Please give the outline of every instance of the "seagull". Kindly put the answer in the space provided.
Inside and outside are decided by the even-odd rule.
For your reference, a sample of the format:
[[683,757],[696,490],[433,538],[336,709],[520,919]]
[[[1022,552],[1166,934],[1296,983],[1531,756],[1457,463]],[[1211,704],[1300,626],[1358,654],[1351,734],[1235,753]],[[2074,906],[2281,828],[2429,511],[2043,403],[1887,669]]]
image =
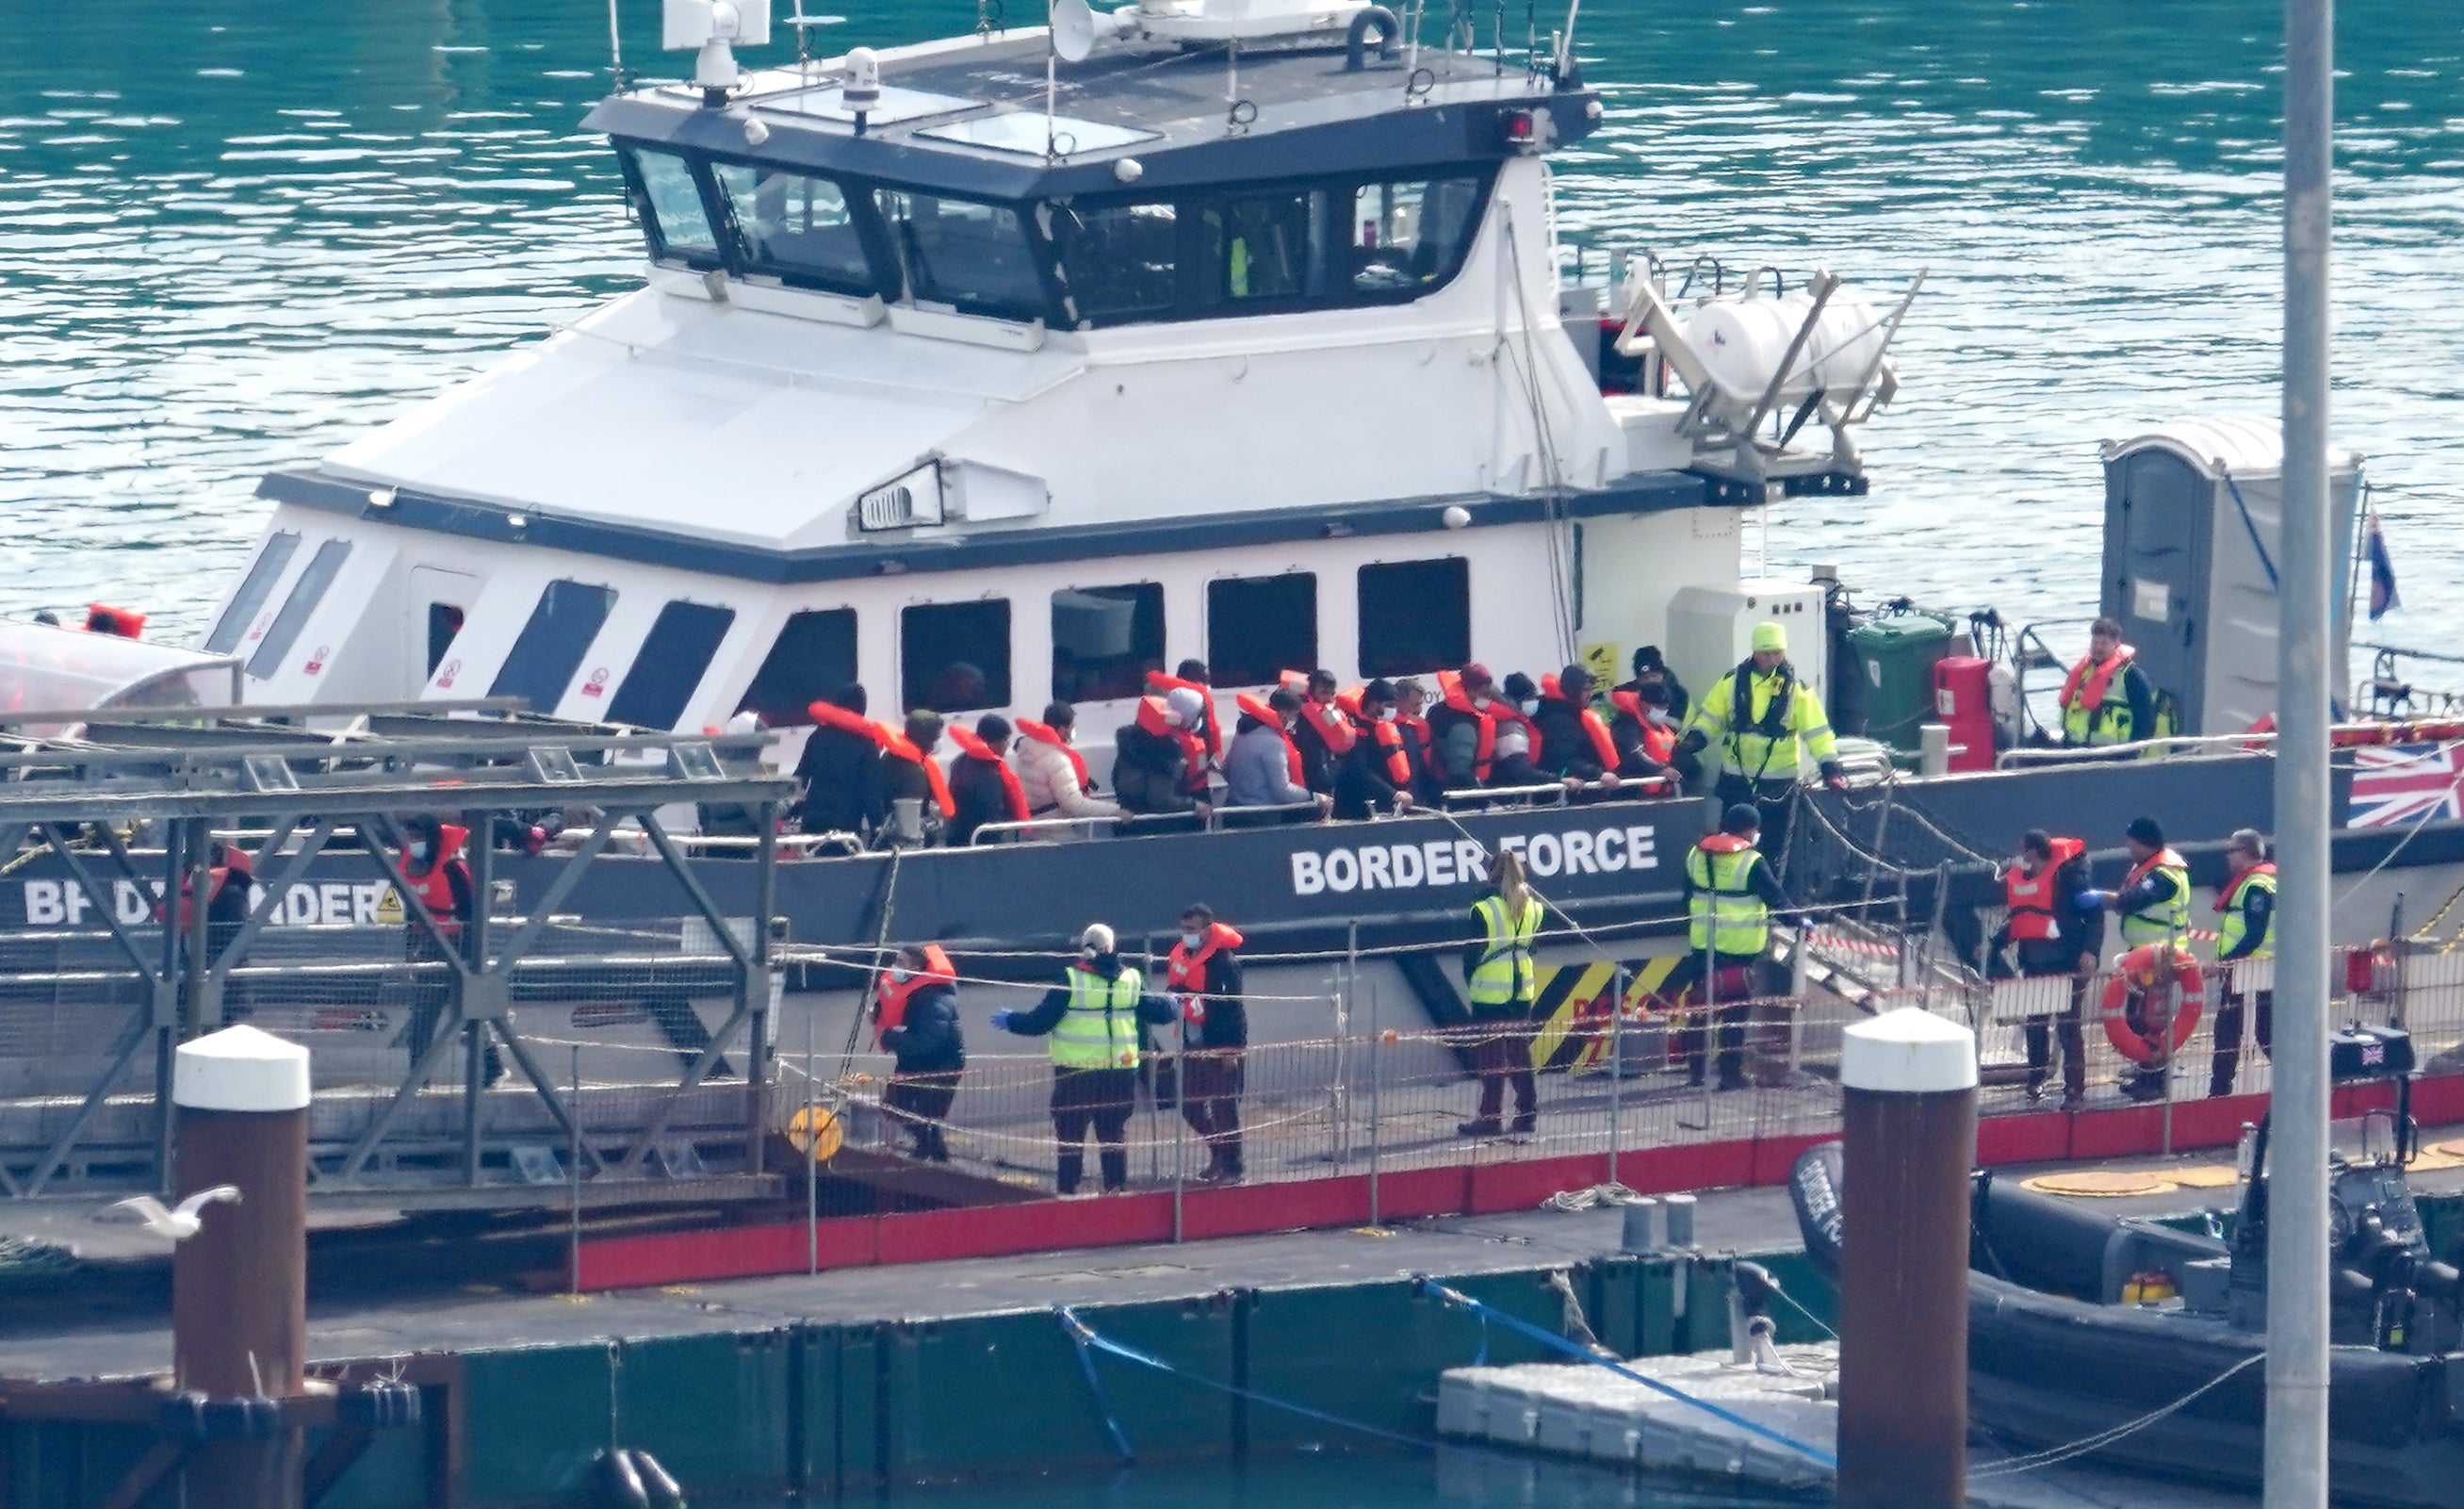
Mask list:
[[148,1231],[176,1242],[195,1235],[201,1228],[203,1208],[213,1203],[239,1203],[242,1191],[234,1185],[222,1185],[200,1190],[182,1201],[175,1209],[167,1209],[152,1195],[137,1195],[112,1204],[102,1212],[130,1211]]

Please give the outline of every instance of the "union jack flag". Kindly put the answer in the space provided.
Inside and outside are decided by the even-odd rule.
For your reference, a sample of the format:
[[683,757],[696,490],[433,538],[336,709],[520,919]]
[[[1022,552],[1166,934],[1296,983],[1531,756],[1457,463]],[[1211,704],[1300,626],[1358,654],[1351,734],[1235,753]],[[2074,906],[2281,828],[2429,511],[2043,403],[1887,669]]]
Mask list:
[[2358,749],[2347,807],[2346,826],[2358,828],[2464,818],[2464,742],[2448,743],[2368,746]]

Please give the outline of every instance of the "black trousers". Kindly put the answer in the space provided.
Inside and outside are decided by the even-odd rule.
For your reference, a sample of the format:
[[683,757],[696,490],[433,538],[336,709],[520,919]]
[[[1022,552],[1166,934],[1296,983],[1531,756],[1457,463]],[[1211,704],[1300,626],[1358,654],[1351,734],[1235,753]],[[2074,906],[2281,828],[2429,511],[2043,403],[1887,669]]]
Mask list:
[[1536,1120],[1536,1081],[1529,1055],[1532,1027],[1527,1018],[1512,1018],[1476,1024],[1485,1035],[1468,1040],[1480,1084],[1476,1121],[1488,1126],[1499,1122],[1507,1087],[1513,1088],[1516,1131],[1529,1131]]
[[1186,1051],[1177,1058],[1181,1113],[1189,1125],[1207,1144],[1209,1153],[1208,1172],[1237,1177],[1243,1173],[1243,1143],[1240,1107],[1245,1077],[1244,1056],[1238,1048]]
[[[2238,989],[2228,989],[2222,994],[2213,1026],[2213,1050],[2211,1067],[2210,1097],[2222,1097],[2232,1093],[2244,1050],[2246,1015],[2249,1003]],[[2256,1044],[2262,1056],[2272,1054],[2273,990],[2259,990],[2255,993]]]
[[947,1163],[949,1156],[945,1137],[945,1123],[957,1090],[960,1071],[931,1073],[893,1072],[884,1096],[884,1106],[893,1120],[905,1125],[913,1140],[913,1156],[924,1160]]
[[1090,1129],[1098,1143],[1102,1187],[1108,1193],[1124,1189],[1129,1176],[1125,1134],[1135,1102],[1137,1070],[1130,1068],[1070,1069],[1055,1067],[1049,1111],[1058,1141],[1057,1186],[1060,1194],[1075,1193],[1084,1174],[1084,1143]]
[[2057,1034],[2060,1047],[2065,1098],[2081,1098],[2085,1092],[2083,1015],[2088,982],[2072,975],[2068,1009],[2054,1016],[2036,1015],[2026,1018],[2023,1026],[2029,1072],[2028,1082],[2032,1090],[2048,1079],[2053,1041]]
[[[1762,955],[1732,954],[1695,950],[1684,956],[1659,988],[1661,998],[1688,1009],[1684,1026],[1679,1030],[1677,1045],[1693,1085],[1705,1083],[1707,1028],[1716,1025],[1718,1052],[1716,1060],[1719,1085],[1727,1090],[1745,1087],[1743,1057],[1751,999],[1756,993]],[[1703,985],[1713,961],[1718,971],[1710,1010],[1703,1010]]]

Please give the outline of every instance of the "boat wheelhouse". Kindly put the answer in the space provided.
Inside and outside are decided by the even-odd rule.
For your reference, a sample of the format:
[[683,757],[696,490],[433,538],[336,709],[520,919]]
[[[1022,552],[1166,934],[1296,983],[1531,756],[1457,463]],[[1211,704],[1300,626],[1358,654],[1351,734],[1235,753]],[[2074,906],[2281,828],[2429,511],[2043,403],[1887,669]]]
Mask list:
[[[1601,352],[1616,345],[1596,291],[1564,286],[1545,152],[1592,132],[1603,111],[1563,50],[1507,56],[1372,6],[1168,0],[1095,17],[1085,57],[1063,59],[1046,31],[1003,31],[746,73],[728,90],[666,84],[619,93],[587,120],[613,142],[649,257],[645,284],[322,461],[264,479],[275,516],[203,641],[243,658],[255,702],[522,696],[538,710],[671,729],[718,723],[743,706],[791,727],[825,692],[862,681],[875,706],[1035,714],[1052,698],[1079,703],[1082,740],[1100,763],[1151,670],[1202,657],[1225,691],[1319,665],[1347,679],[1424,673],[1476,659],[1538,671],[1668,639],[1676,593],[1740,579],[1739,510],[1764,493],[1695,473],[1685,400],[1602,389]],[[1725,623],[1701,668],[1730,657]],[[1819,634],[1799,657],[1818,681]]]

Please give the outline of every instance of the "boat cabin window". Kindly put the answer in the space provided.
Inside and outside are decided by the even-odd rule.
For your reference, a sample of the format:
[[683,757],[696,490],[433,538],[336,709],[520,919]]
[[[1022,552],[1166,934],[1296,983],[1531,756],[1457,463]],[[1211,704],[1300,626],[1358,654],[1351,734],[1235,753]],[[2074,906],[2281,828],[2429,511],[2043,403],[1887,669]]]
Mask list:
[[748,271],[775,276],[787,283],[852,295],[869,295],[878,287],[860,226],[845,190],[833,180],[751,165],[720,163],[714,166],[715,178],[732,212]]
[[772,728],[812,724],[809,705],[857,680],[857,616],[853,609],[806,610],[790,615],[760,666],[737,709],[754,711]]
[[673,259],[697,267],[712,267],[719,264],[718,241],[702,196],[695,168],[683,157],[665,151],[639,149],[623,153],[637,210],[649,237],[653,260]]
[[1110,322],[1168,316],[1176,305],[1179,223],[1176,205],[1152,202],[1095,207],[1055,205],[1051,219],[1052,235],[1067,277],[1067,292],[1076,320]]
[[301,542],[298,533],[280,530],[267,540],[204,646],[207,652],[219,655],[231,653],[261,610]]
[[246,667],[246,674],[253,678],[269,679],[279,668],[347,560],[352,545],[346,541],[329,540],[321,544],[306,567],[300,572],[283,605]]
[[456,605],[441,602],[432,602],[428,605],[427,619],[427,670],[429,677],[434,677],[465,623],[465,610]]
[[1374,564],[1361,567],[1358,574],[1359,671],[1364,677],[1382,677],[1420,675],[1462,666],[1471,659],[1468,562],[1464,558],[1452,557],[1434,560]]
[[876,191],[877,203],[893,253],[898,283],[906,299],[922,305],[940,305],[957,311],[1022,320],[1044,318],[1047,300],[1024,225],[1016,208],[887,189]]
[[1308,300],[1326,292],[1325,241],[1326,193],[1303,189],[1227,199],[1209,204],[1200,214],[1203,281],[1199,301],[1211,306],[1253,300],[1285,302]]
[[678,600],[668,603],[662,609],[608,706],[607,716],[611,721],[662,730],[674,728],[737,616],[732,609]]
[[945,714],[1008,706],[1010,702],[1011,605],[1003,598],[969,602],[911,606],[901,612],[902,699],[905,710],[929,710]]
[[1164,667],[1164,591],[1160,584],[1068,588],[1052,594],[1052,699],[1075,702],[1136,698],[1145,692],[1145,673]]
[[1265,686],[1275,682],[1286,669],[1305,671],[1318,666],[1316,576],[1306,572],[1266,578],[1216,580],[1207,584],[1208,661],[1214,684],[1219,687]]
[[524,699],[533,712],[553,713],[615,603],[616,591],[606,587],[561,579],[549,583],[489,689],[490,698],[517,697]]
[[1449,280],[1458,267],[1476,225],[1481,197],[1480,180],[1466,177],[1430,181],[1370,183],[1353,190],[1345,272],[1353,292],[1366,295],[1416,294]]

